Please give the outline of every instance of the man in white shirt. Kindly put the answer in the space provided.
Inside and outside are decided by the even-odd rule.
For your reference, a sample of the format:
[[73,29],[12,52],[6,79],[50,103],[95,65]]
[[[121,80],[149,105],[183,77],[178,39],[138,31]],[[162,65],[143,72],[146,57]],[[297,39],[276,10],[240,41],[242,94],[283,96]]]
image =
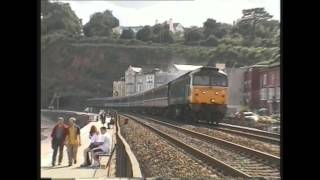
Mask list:
[[98,144],[100,141],[101,145],[100,145],[96,148],[92,149],[93,154],[93,158],[95,161],[92,166],[100,166],[99,157],[98,159],[97,155],[102,153],[109,154],[111,153],[112,142],[112,138],[111,136],[107,131],[106,127],[101,127],[100,130],[101,134],[98,137],[98,141],[97,139]]

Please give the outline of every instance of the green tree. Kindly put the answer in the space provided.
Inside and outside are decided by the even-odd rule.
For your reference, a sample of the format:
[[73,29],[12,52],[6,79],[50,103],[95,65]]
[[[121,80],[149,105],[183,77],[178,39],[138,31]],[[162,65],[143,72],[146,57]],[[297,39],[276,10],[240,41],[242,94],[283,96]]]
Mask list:
[[217,46],[219,44],[219,40],[213,35],[210,35],[203,43],[202,41],[202,45],[207,46]]
[[256,33],[255,31],[256,37],[258,37],[272,39],[273,37],[277,35],[277,34],[280,29],[280,25],[279,21],[275,20],[272,20],[268,21],[262,21],[258,24],[256,26]]
[[46,34],[59,31],[63,31],[72,34],[76,35],[81,33],[82,23],[81,25],[81,20],[79,19],[71,8],[69,4],[70,3],[52,3],[47,0],[43,1],[41,1],[41,34]]
[[257,23],[261,22],[262,21],[266,21],[272,18],[273,16],[268,13],[264,8],[253,8],[251,9],[245,9],[242,11],[243,15],[238,23],[241,24],[249,24],[252,28],[251,34],[251,38],[254,39],[255,37],[255,30]]
[[121,35],[120,38],[123,39],[133,39],[134,38],[134,34],[133,30],[129,29],[124,29],[126,30],[123,30]]
[[218,24],[217,24],[216,20],[209,18],[203,23],[204,32],[203,30],[203,32],[206,38],[207,37],[211,35],[214,35],[216,32],[218,28]]
[[138,31],[136,35],[136,39],[143,41],[148,41],[152,40],[152,35],[153,35],[151,26],[144,26],[143,28]]
[[166,30],[162,31],[159,33],[160,39],[161,40],[160,43],[173,43],[174,41],[174,40],[171,33],[167,28]]
[[159,24],[155,24],[152,28],[153,33],[155,34],[159,34],[162,29],[163,29],[163,25]]
[[89,22],[84,25],[83,30],[85,35],[89,37],[94,36],[105,36],[110,37],[112,33],[112,29],[119,26],[119,20],[115,17],[113,15],[111,11],[109,10],[107,10],[102,13],[100,12],[93,14],[90,18]]
[[165,24],[157,24],[152,27],[153,36],[152,40],[153,42],[162,43],[173,43],[174,41],[173,36],[169,29],[169,25]]
[[221,38],[225,37],[231,30],[232,26],[230,24],[222,23],[218,23],[219,27],[218,25],[218,29],[214,34],[216,37]]
[[216,37],[221,38],[225,36],[230,30],[231,29],[231,25],[224,23],[220,23],[216,22],[216,20],[209,18],[203,23],[203,32],[206,38],[207,38],[211,35],[214,35]]
[[197,28],[192,28],[194,29],[186,30],[184,33],[184,37],[186,42],[192,42],[201,40],[203,36],[202,32]]

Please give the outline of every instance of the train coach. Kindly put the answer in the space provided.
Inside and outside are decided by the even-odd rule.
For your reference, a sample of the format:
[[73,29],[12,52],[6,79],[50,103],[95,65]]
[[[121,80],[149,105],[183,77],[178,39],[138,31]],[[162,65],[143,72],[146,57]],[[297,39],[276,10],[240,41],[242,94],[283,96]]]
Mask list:
[[150,90],[129,96],[121,97],[114,97],[89,99],[88,103],[91,107],[116,109],[122,111],[136,112],[148,114],[165,116],[179,120],[188,121],[197,121],[199,120],[218,123],[222,120],[226,113],[227,109],[228,87],[228,79],[225,73],[214,67],[203,67],[189,72],[173,80],[168,83]]

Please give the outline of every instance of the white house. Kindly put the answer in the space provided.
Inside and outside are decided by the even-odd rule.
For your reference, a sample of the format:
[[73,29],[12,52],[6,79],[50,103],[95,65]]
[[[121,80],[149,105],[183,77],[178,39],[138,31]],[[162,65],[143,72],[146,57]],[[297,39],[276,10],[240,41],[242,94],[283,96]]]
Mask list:
[[119,80],[121,81],[114,81],[113,84],[113,96],[116,97],[121,97],[125,96],[125,81],[123,80]]
[[143,68],[135,67],[134,67],[130,65],[128,69],[125,73],[125,94],[126,96],[135,94],[136,93],[136,89],[137,75],[142,69]]
[[[182,36],[184,32],[184,27],[179,23],[173,23],[173,21],[171,17],[170,19],[164,22],[163,24],[168,24],[169,26],[169,30],[174,34],[178,34],[179,32]],[[156,25],[158,21],[156,19]]]
[[153,86],[158,87],[164,84],[169,82],[174,79],[178,76],[180,76],[177,73],[173,72],[167,72],[159,71],[155,73],[155,85]]
[[140,72],[138,75],[137,73],[136,89],[136,93],[141,92],[142,92],[146,91],[155,87],[155,74],[152,72]]
[[122,34],[123,30],[127,30],[130,29],[136,34],[139,30],[143,28],[143,26],[120,26],[113,28],[113,32],[118,34]]

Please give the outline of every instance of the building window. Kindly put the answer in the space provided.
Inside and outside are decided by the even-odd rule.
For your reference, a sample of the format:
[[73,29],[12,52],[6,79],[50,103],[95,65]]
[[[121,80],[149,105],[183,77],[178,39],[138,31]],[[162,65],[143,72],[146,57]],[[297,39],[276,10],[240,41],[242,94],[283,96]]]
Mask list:
[[275,96],[275,88],[269,88],[268,91],[269,96],[268,99],[271,100],[273,99],[273,96]]
[[271,75],[271,84],[274,85],[275,83],[275,74],[273,72]]
[[260,100],[267,100],[267,88],[263,88],[261,89],[260,90]]
[[263,77],[263,85],[267,85],[267,74],[264,74]]
[[276,90],[276,99],[279,100],[280,100],[280,94],[281,96],[280,87],[277,87]]

